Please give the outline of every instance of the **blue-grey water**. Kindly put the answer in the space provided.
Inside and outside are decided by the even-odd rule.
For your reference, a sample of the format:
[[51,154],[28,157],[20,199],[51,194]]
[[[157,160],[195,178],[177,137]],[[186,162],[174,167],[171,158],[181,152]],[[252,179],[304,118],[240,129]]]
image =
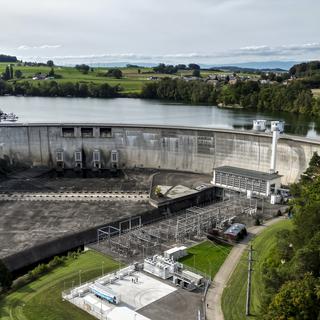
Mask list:
[[252,120],[256,119],[277,120],[284,120],[286,124],[285,129],[286,133],[313,138],[320,138],[320,119],[308,116],[282,112],[281,113],[263,112],[258,112],[240,109],[223,109],[213,106],[180,104],[153,100],[134,99],[126,98],[107,99],[85,98],[56,98],[34,97],[20,97],[6,96],[0,98],[0,109],[6,112],[14,112],[19,118],[19,122],[26,123],[46,122],[49,123],[66,123],[75,122],[82,123],[86,122],[99,123],[109,123],[142,124],[194,126],[201,127],[233,129],[240,129],[247,130],[252,128]]

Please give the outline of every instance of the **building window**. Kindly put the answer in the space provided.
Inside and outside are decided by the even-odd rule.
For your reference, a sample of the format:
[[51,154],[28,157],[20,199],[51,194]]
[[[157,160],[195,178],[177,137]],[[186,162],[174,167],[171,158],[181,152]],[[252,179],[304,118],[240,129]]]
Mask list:
[[112,153],[112,162],[117,162],[117,153]]
[[79,150],[79,152],[75,152],[75,161],[77,162],[81,162],[82,160],[82,154]]
[[100,152],[99,151],[95,151],[94,153],[93,151],[93,161],[100,161]]
[[110,128],[100,128],[100,137],[103,138],[111,138],[112,136],[112,129]]
[[93,128],[81,128],[81,137],[86,138],[92,138],[93,136]]
[[75,131],[74,128],[62,128],[62,136],[67,138],[71,137],[70,138],[75,136],[74,131]]
[[58,162],[62,162],[63,160],[63,152],[62,151],[58,151],[56,154],[56,161]]

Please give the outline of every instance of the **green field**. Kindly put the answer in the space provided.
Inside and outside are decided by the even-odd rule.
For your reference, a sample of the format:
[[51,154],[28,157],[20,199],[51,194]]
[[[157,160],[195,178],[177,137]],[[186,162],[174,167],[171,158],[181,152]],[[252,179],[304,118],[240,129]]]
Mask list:
[[87,251],[74,260],[68,260],[64,266],[58,267],[54,270],[31,283],[12,293],[0,300],[0,320],[37,320],[41,319],[50,320],[90,320],[96,319],[85,312],[74,306],[68,302],[62,302],[61,293],[65,288],[69,288],[73,285],[79,284],[79,270],[81,270],[81,277],[82,283],[101,275],[103,266],[105,274],[118,268],[119,263],[105,256],[93,251]]
[[[106,83],[110,84],[111,86],[120,85],[122,93],[139,93],[141,90],[144,83],[148,81],[148,77],[156,74],[152,73],[150,74],[147,72],[151,72],[151,69],[145,68],[141,69],[141,74],[138,73],[138,68],[120,68],[123,73],[123,78],[119,79],[108,77],[104,77],[98,76],[98,73],[106,72],[109,68],[93,68],[94,72],[90,70],[88,74],[84,74],[73,67],[62,67],[56,66],[54,69],[56,75],[60,75],[62,79],[54,79],[58,82],[71,82],[90,83],[92,82],[97,84]],[[23,73],[23,78],[10,80],[11,81],[29,81],[34,84],[41,82],[48,80],[32,80],[33,76],[38,73],[42,73],[44,74],[49,73],[51,68],[43,66],[44,67],[32,66],[18,66],[17,64],[13,64],[13,70],[19,70]],[[0,63],[0,73],[3,73],[8,63]]]
[[[253,267],[254,271],[252,275],[252,288],[251,313],[253,316],[249,319],[259,319],[260,304],[263,293],[262,282],[262,265],[264,260],[275,245],[275,236],[278,231],[292,228],[292,224],[290,220],[284,220],[270,227],[254,239],[252,243],[254,251],[253,256],[254,262]],[[222,307],[225,319],[226,320],[242,320],[246,318],[245,313],[246,290],[247,286],[247,251],[241,258],[240,262],[236,268],[227,286],[224,290],[222,298]]]
[[[152,76],[160,78],[165,77],[188,76],[192,75],[192,71],[188,70],[180,70],[175,74],[171,75],[154,73],[152,68],[120,68],[124,77],[120,79],[109,77],[102,77],[97,75],[100,73],[104,73],[111,68],[101,67],[94,67],[93,71],[89,71],[88,74],[84,74],[73,67],[63,67],[55,66],[54,68],[55,74],[61,76],[61,79],[54,79],[58,82],[66,82],[93,83],[98,84],[107,83],[112,86],[119,85],[121,93],[126,94],[131,93],[140,93],[144,83],[149,82],[148,78]],[[13,63],[13,71],[18,70],[22,71],[22,78],[9,80],[9,82],[14,81],[29,81],[35,85],[46,80],[32,80],[32,77],[36,74],[40,73],[44,74],[48,74],[51,69],[50,67],[42,66],[28,66],[18,65],[17,63]],[[206,77],[211,74],[225,73],[223,72],[212,71],[206,70],[201,70],[201,77]],[[0,74],[4,72],[8,63],[0,63]],[[140,73],[137,71],[140,69]]]
[[[108,68],[97,67],[85,74],[73,67],[63,67],[55,66],[54,68],[55,74],[61,76],[61,79],[55,79],[56,82],[91,83],[99,84],[106,83],[112,86],[119,85],[121,89],[120,92],[125,93],[140,93],[144,83],[149,82],[148,78],[152,76],[161,77],[171,77],[177,75],[158,74],[154,73],[151,68],[125,68],[120,68],[124,76],[120,79],[98,76],[99,73],[107,72]],[[44,74],[48,74],[51,69],[50,67],[42,66],[26,66],[15,64],[13,64],[13,70],[21,70],[23,77],[20,79],[13,79],[8,81],[29,81],[35,85],[46,80],[32,80],[32,77],[36,74],[40,73]],[[8,63],[0,63],[0,74],[4,72]],[[184,74],[191,74],[191,71],[185,71]],[[141,73],[137,70],[140,69]]]
[[190,247],[187,251],[189,255],[179,260],[179,261],[184,264],[188,266],[198,270],[208,275],[211,275],[212,280],[218,271],[228,255],[232,248],[232,246],[226,245],[221,245],[215,244],[210,241],[205,241],[196,246]]

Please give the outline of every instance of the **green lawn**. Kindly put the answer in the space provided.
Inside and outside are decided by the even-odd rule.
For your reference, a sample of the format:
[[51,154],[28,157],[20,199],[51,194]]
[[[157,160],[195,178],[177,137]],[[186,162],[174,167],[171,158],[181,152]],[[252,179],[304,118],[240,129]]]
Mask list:
[[187,251],[189,255],[179,260],[182,263],[188,266],[196,269],[208,275],[212,274],[211,275],[212,280],[218,271],[228,255],[232,248],[232,246],[226,245],[221,245],[215,244],[210,241],[205,241],[196,246],[190,247]]
[[81,270],[81,275],[82,283],[101,275],[103,265],[105,274],[106,273],[119,268],[119,263],[105,256],[93,251],[87,251],[74,260],[70,260],[63,266],[59,267],[35,281],[8,295],[0,301],[0,320],[37,320],[41,319],[50,320],[91,320],[95,319],[85,312],[74,306],[68,302],[62,302],[61,293],[64,289],[72,287],[72,281],[75,285],[79,284],[79,270]]
[[[258,236],[252,241],[254,251],[253,256],[254,262],[253,267],[254,271],[252,275],[252,290],[251,311],[252,317],[248,317],[251,319],[259,319],[260,306],[261,298],[263,294],[262,281],[262,265],[264,260],[275,245],[275,236],[278,231],[292,228],[292,224],[290,220],[284,220],[271,226]],[[222,300],[222,307],[225,319],[226,320],[242,320],[246,318],[245,313],[246,290],[247,286],[247,260],[248,252],[244,253],[229,282],[223,293]]]

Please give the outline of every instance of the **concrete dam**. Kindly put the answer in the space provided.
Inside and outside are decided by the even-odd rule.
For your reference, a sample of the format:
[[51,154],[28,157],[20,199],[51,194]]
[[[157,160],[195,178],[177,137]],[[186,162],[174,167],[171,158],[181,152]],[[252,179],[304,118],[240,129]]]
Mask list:
[[[61,163],[65,169],[75,168],[81,161],[81,168],[94,169],[98,167],[102,169],[109,169],[116,164],[117,169],[134,168],[152,168],[211,174],[214,167],[226,165],[267,172],[270,168],[271,148],[272,135],[265,133],[259,133],[251,131],[242,131],[185,127],[151,126],[104,124],[73,124],[0,124],[0,158],[4,160],[13,166],[21,164],[25,166],[55,168]],[[286,135],[282,135],[279,140],[277,150],[277,170],[282,177],[282,183],[287,184],[297,181],[300,175],[307,167],[310,159],[315,151],[320,152],[320,141]],[[113,159],[112,152],[116,152],[117,159]]]

